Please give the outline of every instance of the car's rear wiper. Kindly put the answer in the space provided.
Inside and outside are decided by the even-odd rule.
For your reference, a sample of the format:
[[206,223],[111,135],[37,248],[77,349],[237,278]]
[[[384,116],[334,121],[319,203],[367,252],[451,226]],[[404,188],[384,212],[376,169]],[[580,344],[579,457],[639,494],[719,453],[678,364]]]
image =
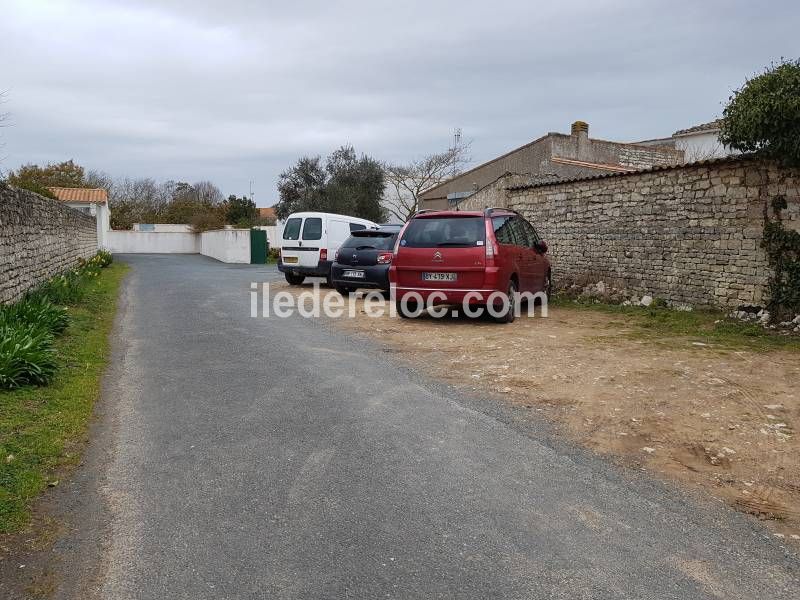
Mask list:
[[437,243],[437,247],[453,246],[457,246],[470,247],[474,244],[470,243],[462,242],[443,242],[438,244]]
[[362,250],[371,249],[375,249],[375,247],[371,246],[360,246],[355,248],[357,249],[355,250]]

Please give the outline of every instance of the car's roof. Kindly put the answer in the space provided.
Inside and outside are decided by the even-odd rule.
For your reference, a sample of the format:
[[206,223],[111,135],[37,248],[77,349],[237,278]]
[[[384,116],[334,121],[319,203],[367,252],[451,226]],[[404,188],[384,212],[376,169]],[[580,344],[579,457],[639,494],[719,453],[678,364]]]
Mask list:
[[413,218],[433,218],[456,217],[483,217],[485,212],[479,211],[449,211],[428,210],[417,213]]
[[400,232],[400,226],[382,226],[377,229],[368,229],[352,231],[350,236],[359,237],[389,237]]
[[344,215],[333,213],[310,211],[299,211],[301,212],[296,212],[289,215],[286,220],[293,218],[298,218],[317,217],[341,219],[346,221],[355,222],[363,224],[368,224],[373,227],[377,226],[377,224],[366,219]]

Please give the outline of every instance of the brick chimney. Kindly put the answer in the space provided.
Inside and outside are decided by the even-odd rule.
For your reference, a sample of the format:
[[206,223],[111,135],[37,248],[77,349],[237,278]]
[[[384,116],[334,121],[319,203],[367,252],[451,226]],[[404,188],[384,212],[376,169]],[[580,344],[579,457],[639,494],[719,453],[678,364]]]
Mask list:
[[578,137],[588,138],[589,124],[583,121],[575,121],[571,126],[571,135]]

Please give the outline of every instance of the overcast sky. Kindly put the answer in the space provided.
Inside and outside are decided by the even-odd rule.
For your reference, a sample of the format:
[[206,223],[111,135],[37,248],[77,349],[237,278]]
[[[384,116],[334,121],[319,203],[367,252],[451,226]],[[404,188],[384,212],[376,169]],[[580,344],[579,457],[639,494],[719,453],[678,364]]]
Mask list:
[[744,79],[779,57],[796,58],[799,53],[800,2],[702,1],[655,2],[415,1],[353,1],[273,2],[258,0],[155,0],[81,1],[0,0],[0,90],[6,90],[7,127],[0,129],[0,169],[70,159],[110,174],[193,181],[210,178],[227,194],[246,194],[253,179],[256,203],[263,207],[275,203],[278,174],[302,154],[326,154],[345,143],[382,160],[403,161],[447,148],[457,126],[472,143],[472,161],[478,164],[551,131],[568,132],[572,120],[588,120],[592,137],[626,141],[658,137],[719,116],[725,99]]

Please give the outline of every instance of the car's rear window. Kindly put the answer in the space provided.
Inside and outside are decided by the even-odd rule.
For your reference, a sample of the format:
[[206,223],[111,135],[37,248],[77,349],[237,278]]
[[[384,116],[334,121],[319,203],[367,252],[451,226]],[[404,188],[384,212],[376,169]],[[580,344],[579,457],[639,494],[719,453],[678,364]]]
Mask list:
[[485,225],[483,217],[427,217],[413,219],[406,229],[400,244],[404,247],[428,248],[439,247],[464,247],[483,246],[485,241]]
[[284,228],[283,235],[283,239],[290,240],[298,240],[300,235],[300,230],[302,219],[300,218],[292,218],[288,219]]
[[393,248],[394,242],[396,237],[395,233],[390,235],[376,236],[351,236],[343,243],[342,247],[347,248],[360,248],[364,249],[373,248],[379,250],[389,250]]

